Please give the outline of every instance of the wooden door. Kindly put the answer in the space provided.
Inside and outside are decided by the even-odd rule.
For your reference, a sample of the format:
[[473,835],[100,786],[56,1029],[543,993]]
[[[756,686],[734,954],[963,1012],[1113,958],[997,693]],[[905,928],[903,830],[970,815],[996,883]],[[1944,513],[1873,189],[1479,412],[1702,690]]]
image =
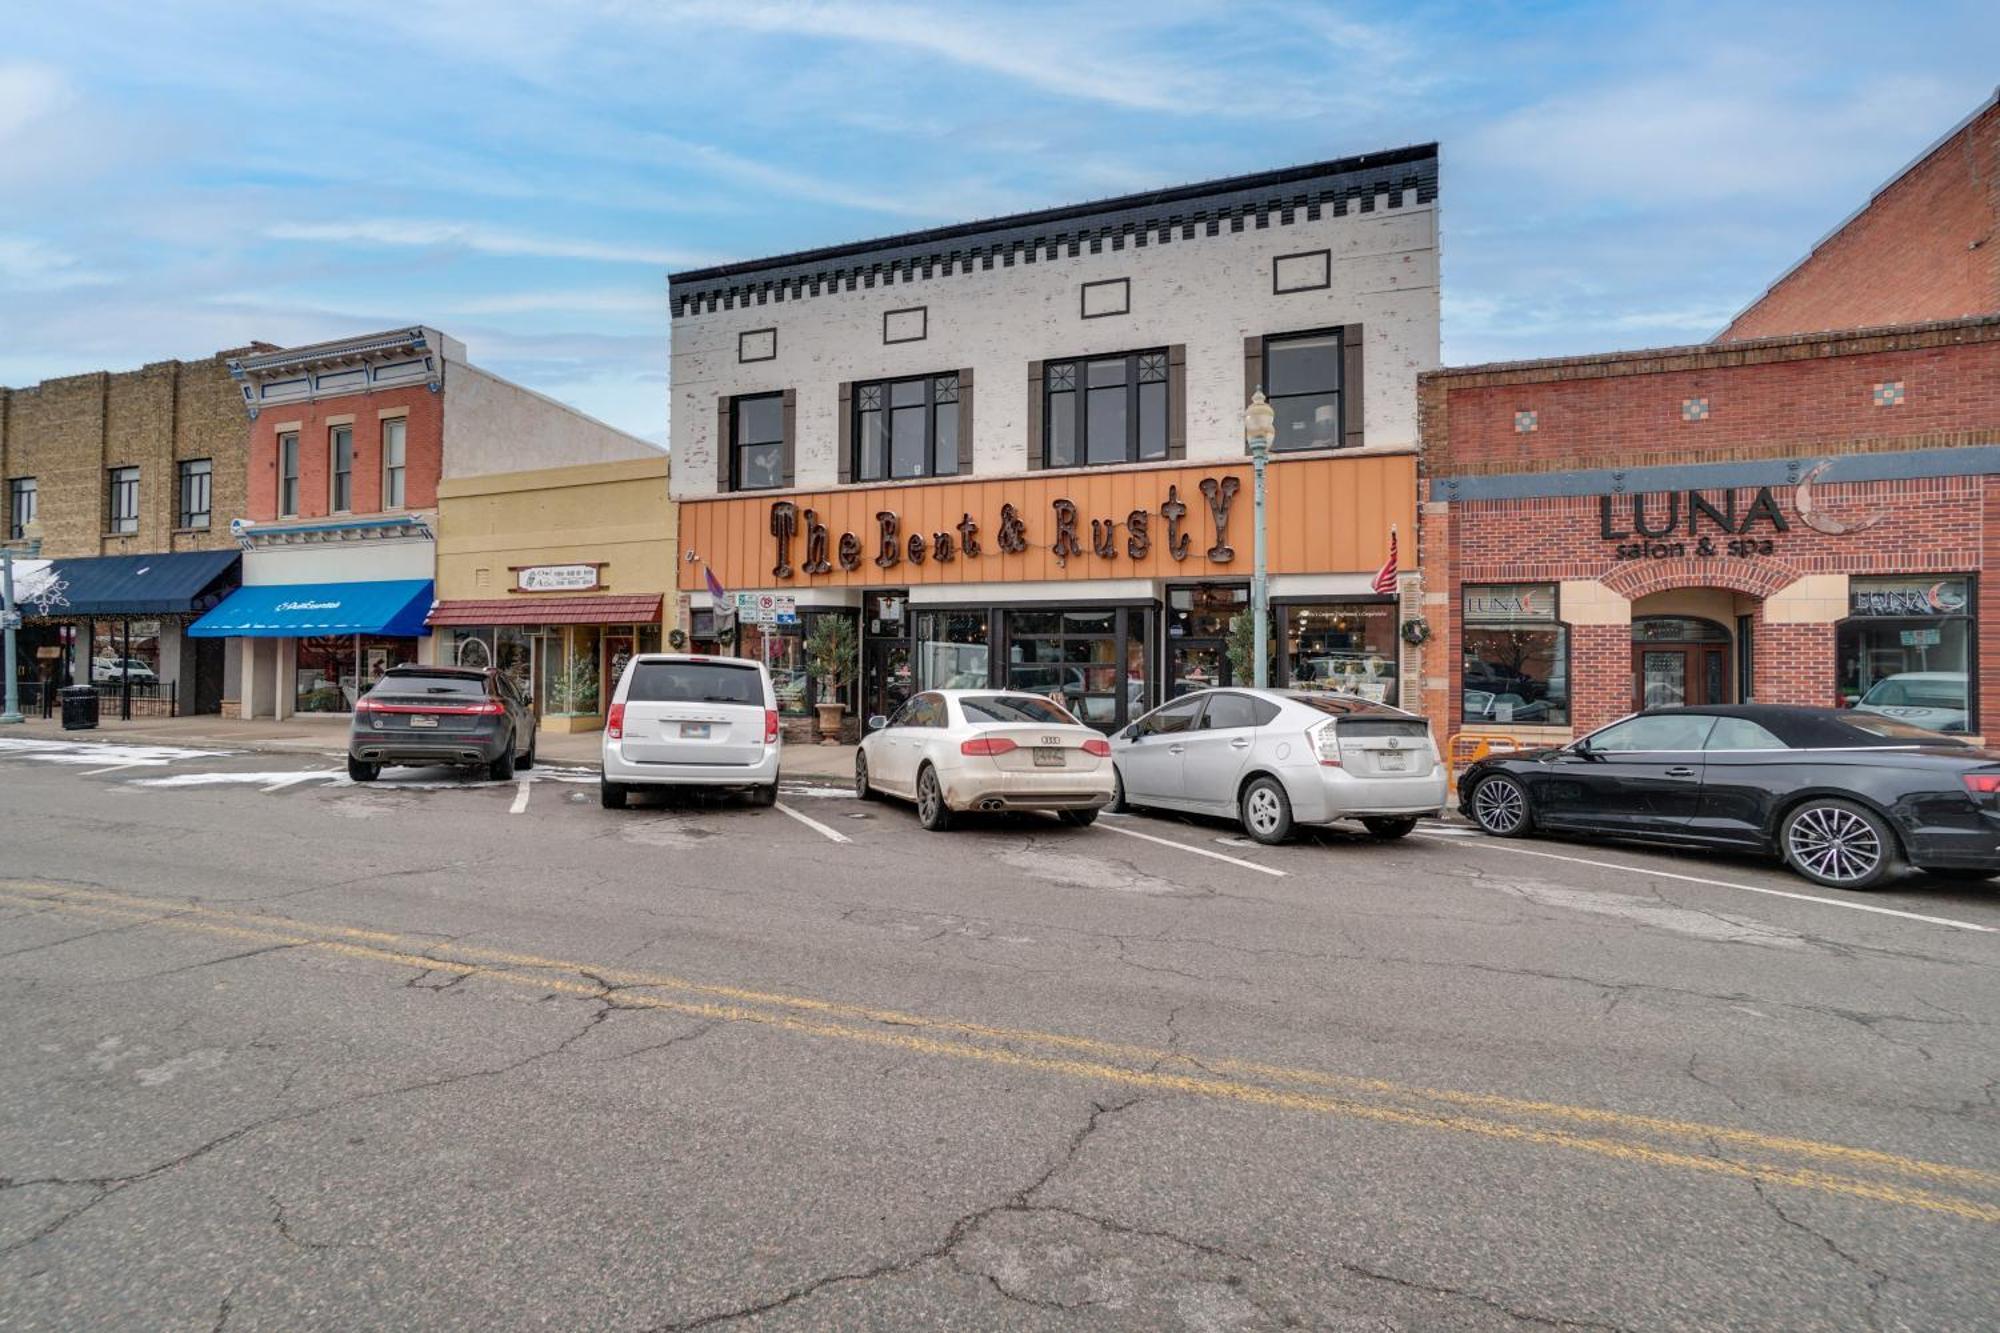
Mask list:
[[1643,643],[1633,646],[1634,709],[1725,703],[1731,702],[1727,645],[1714,644]]

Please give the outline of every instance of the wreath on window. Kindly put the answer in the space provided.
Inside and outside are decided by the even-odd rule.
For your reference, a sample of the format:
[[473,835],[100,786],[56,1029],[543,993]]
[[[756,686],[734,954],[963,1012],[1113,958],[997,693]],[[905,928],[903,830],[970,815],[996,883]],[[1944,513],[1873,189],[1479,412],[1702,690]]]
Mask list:
[[1422,645],[1432,638],[1432,629],[1424,618],[1412,618],[1402,621],[1400,634],[1404,642],[1413,647]]
[[683,629],[676,627],[668,631],[667,639],[669,646],[675,649],[683,648],[687,642],[687,634]]

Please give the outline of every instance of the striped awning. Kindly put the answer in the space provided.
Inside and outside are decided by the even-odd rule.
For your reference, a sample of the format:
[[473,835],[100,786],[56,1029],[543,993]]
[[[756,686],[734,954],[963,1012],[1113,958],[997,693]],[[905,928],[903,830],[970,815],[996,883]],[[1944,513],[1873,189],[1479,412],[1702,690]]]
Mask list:
[[660,594],[597,594],[572,596],[524,594],[513,598],[472,600],[436,601],[425,622],[431,627],[551,624],[619,625],[659,623],[663,599]]

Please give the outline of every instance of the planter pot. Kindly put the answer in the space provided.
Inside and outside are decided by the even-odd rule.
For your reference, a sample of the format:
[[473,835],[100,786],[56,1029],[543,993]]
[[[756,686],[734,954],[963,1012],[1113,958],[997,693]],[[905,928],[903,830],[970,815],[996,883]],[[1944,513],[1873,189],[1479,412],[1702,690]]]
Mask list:
[[837,702],[816,704],[818,723],[822,745],[839,745],[845,705]]

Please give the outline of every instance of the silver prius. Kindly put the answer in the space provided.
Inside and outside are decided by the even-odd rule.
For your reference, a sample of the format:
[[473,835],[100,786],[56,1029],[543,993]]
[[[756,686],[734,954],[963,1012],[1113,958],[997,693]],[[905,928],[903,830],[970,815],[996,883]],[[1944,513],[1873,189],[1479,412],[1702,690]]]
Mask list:
[[1408,835],[1420,817],[1441,814],[1451,798],[1449,777],[1424,718],[1386,705],[1340,694],[1280,690],[1216,689],[1185,695],[1143,716],[1112,738],[1114,809],[1156,807],[1236,818],[1250,836],[1263,843],[1284,842],[1296,825],[1355,819],[1379,839]]

